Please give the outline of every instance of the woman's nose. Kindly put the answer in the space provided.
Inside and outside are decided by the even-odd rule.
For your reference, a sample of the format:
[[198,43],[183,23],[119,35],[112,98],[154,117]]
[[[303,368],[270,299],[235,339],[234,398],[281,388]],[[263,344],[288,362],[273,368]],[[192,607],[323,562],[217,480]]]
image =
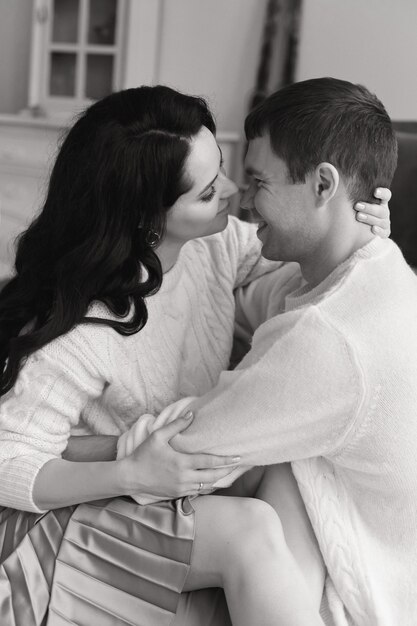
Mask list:
[[221,197],[223,198],[227,198],[237,193],[238,189],[237,185],[231,179],[224,175],[223,174],[222,181],[222,190]]

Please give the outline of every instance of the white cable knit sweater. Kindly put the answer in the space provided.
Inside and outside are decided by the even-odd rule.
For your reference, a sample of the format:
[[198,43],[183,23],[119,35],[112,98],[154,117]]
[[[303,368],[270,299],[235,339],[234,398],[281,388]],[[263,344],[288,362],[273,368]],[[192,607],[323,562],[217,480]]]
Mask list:
[[[199,451],[241,455],[248,465],[271,464],[290,460],[328,569],[327,596],[337,626],[415,626],[417,622],[417,278],[405,262],[399,249],[392,241],[374,239],[339,267],[320,285],[309,291],[304,286],[286,297],[285,312],[268,320],[255,333],[251,350],[236,370],[223,373],[216,388],[192,404],[196,416],[189,428],[174,439],[174,445],[185,451]],[[270,275],[247,286],[248,312],[254,297],[258,305],[269,307],[269,314],[273,315],[274,276]]]
[[[280,265],[263,261],[255,227],[231,217],[226,230],[213,236],[188,242],[183,248],[176,264],[164,277],[160,292],[147,299],[149,321],[139,333],[125,337],[106,326],[80,325],[66,335],[55,340],[30,357],[24,366],[13,389],[0,399],[0,505],[38,512],[32,497],[33,484],[39,470],[47,460],[61,456],[70,435],[76,432],[121,435],[144,413],[158,413],[166,406],[183,397],[203,394],[214,386],[222,370],[228,367],[232,342],[235,304],[233,288]],[[104,305],[94,304],[89,314],[101,317],[110,317]],[[283,281],[289,272],[283,265]]]

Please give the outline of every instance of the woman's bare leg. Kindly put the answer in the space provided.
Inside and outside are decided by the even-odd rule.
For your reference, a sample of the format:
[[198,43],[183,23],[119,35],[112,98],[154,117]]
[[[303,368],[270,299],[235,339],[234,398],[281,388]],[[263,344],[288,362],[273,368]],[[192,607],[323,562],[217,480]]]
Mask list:
[[324,586],[325,574],[325,567],[319,547],[289,462],[277,465],[262,467],[255,467],[237,479],[231,487],[218,491],[219,495],[239,497],[256,497],[270,504],[277,514],[281,522],[286,542],[306,579],[316,602],[316,606],[320,606]]
[[286,542],[306,580],[314,598],[316,609],[320,607],[324,587],[325,573],[325,567],[322,556],[295,479],[289,463],[265,467],[264,473],[254,496],[269,503],[277,513],[281,521]]
[[211,495],[200,497],[193,501],[196,517],[196,531],[190,571],[183,591],[212,587],[224,587],[233,626],[314,626],[323,624],[304,578],[285,541],[280,521],[274,510],[267,503],[251,498],[235,498]]

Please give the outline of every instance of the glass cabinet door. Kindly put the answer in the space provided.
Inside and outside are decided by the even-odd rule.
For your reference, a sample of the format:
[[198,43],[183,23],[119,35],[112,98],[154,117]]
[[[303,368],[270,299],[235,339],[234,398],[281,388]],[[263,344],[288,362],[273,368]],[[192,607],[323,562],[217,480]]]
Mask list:
[[54,0],[51,19],[52,19],[52,41],[55,43],[78,43],[78,28],[80,8],[80,4],[79,0]]
[[117,5],[117,0],[90,0],[89,6],[88,25],[88,43],[98,45],[115,45],[116,41],[116,27]]
[[100,99],[115,90],[121,88],[121,53],[126,6],[125,0],[33,0],[40,8],[34,12],[34,21],[43,22],[41,32],[42,50],[38,52],[42,69],[41,96],[42,106],[49,112],[70,111],[86,105],[92,100]]

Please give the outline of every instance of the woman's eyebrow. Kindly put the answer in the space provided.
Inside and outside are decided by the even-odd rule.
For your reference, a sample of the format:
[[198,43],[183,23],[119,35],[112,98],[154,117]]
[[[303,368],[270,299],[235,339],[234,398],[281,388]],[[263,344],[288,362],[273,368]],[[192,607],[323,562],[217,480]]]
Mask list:
[[199,197],[204,194],[204,192],[208,190],[214,183],[218,177],[218,173],[213,180],[207,184],[204,188],[198,195],[198,197]]

